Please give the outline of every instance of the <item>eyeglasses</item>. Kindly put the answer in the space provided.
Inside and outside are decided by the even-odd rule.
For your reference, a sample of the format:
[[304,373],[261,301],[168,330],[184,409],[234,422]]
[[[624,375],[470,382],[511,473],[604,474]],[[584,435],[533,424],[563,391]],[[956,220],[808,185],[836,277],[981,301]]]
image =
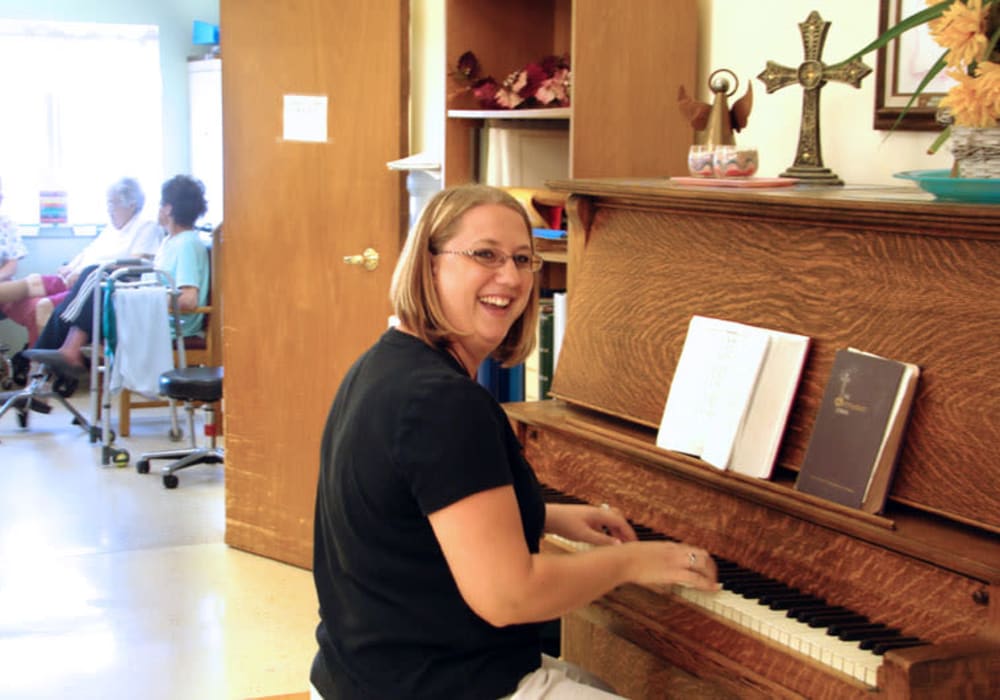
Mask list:
[[513,260],[515,266],[518,270],[536,272],[540,270],[543,264],[543,260],[539,255],[531,253],[523,253],[507,254],[495,248],[479,248],[468,250],[455,251],[449,250],[439,251],[433,254],[453,254],[465,256],[488,268],[497,269],[503,266],[509,259]]

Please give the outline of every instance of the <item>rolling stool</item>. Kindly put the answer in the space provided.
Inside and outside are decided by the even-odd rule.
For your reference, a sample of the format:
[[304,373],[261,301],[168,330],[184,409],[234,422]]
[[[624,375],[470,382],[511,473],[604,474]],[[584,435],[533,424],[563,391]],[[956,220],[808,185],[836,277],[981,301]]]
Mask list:
[[[144,474],[149,472],[151,459],[175,459],[162,468],[163,485],[170,490],[178,486],[176,471],[193,465],[205,463],[223,463],[225,450],[216,446],[216,426],[213,404],[222,399],[223,367],[185,367],[167,371],[159,376],[159,394],[175,400],[183,401],[188,415],[188,427],[191,438],[191,448],[168,450],[142,454],[136,464],[137,471]],[[206,418],[204,432],[211,439],[208,447],[197,447],[194,428],[194,405],[197,401],[205,404]]]

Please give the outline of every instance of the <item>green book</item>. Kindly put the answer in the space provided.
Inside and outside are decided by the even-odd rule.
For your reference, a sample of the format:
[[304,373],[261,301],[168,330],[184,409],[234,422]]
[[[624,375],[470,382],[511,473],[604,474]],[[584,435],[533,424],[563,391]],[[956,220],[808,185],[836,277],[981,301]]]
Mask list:
[[538,376],[539,400],[547,399],[551,384],[553,372],[553,364],[554,352],[553,348],[554,338],[554,320],[552,300],[542,298],[540,304],[538,339]]

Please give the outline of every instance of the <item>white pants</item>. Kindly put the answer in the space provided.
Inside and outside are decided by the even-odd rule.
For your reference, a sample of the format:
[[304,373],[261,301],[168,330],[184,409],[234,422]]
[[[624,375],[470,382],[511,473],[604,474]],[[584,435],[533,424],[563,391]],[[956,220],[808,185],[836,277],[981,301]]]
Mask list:
[[512,700],[606,700],[623,697],[613,693],[612,689],[598,677],[575,665],[543,654],[541,667],[523,678],[520,682],[515,693],[506,697]]
[[[526,675],[520,682],[515,693],[499,700],[603,700],[619,699],[623,697],[613,693],[611,688],[597,677],[574,664],[543,654],[541,667],[535,671]],[[310,683],[310,700],[324,700],[318,692]]]

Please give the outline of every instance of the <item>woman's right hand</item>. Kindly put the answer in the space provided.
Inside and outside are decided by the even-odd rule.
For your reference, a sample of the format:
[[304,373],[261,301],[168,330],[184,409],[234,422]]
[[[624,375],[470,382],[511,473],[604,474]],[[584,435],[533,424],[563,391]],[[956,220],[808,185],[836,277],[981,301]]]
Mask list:
[[714,561],[706,550],[683,543],[661,542],[646,542],[628,543],[627,547],[634,547],[636,551],[633,558],[634,574],[632,580],[637,583],[648,585],[667,585],[678,584],[706,591],[715,591],[720,589],[717,579],[717,569]]

